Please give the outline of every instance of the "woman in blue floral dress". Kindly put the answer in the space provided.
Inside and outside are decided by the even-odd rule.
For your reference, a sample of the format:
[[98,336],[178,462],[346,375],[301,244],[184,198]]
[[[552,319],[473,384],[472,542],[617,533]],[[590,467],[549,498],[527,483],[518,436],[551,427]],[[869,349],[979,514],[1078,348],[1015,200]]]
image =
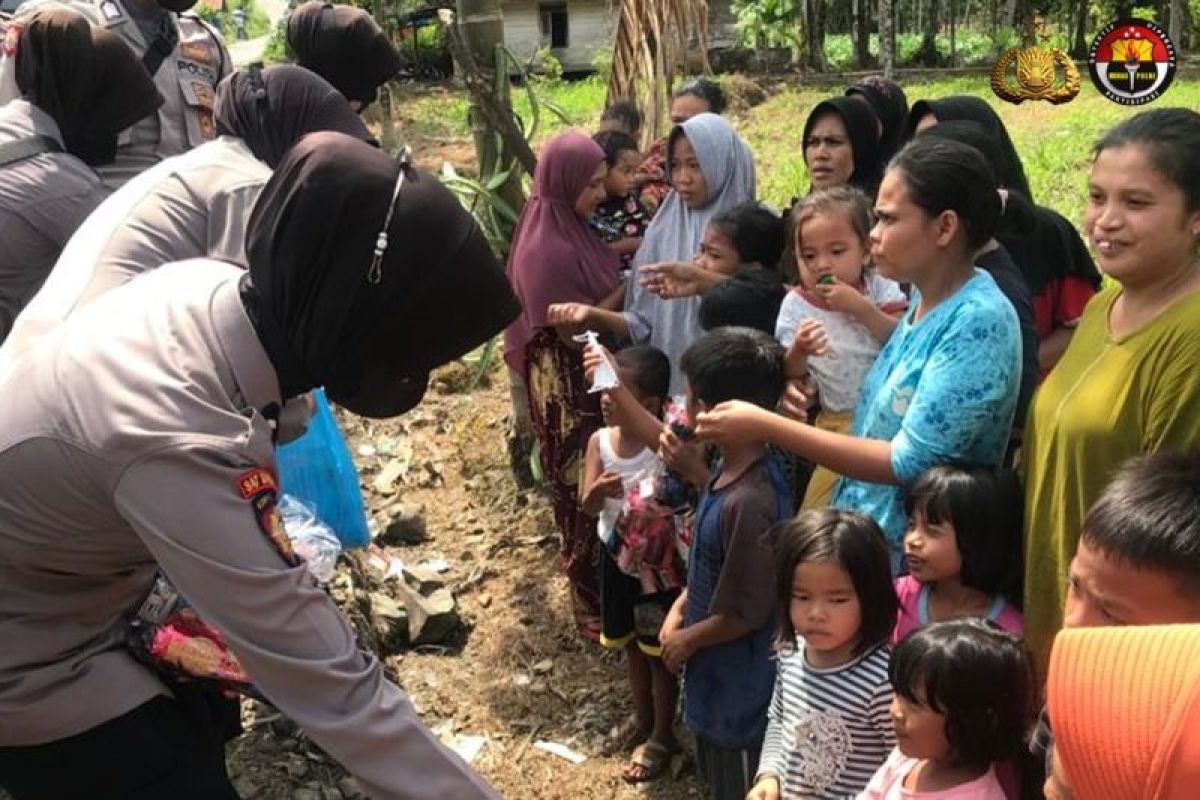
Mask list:
[[912,143],[893,160],[880,188],[871,238],[874,263],[880,274],[913,287],[910,310],[901,318],[868,374],[849,435],[825,431],[746,404],[726,403],[698,417],[697,436],[717,442],[759,438],[790,450],[840,474],[832,505],[860,511],[874,518],[887,534],[896,571],[900,569],[906,520],[901,501],[903,488],[931,466],[947,463],[998,465],[1003,461],[1012,424],[1021,374],[1019,325],[1014,310],[989,275],[973,266],[974,254],[992,235],[1001,209],[993,171],[977,150],[956,142],[924,139]]

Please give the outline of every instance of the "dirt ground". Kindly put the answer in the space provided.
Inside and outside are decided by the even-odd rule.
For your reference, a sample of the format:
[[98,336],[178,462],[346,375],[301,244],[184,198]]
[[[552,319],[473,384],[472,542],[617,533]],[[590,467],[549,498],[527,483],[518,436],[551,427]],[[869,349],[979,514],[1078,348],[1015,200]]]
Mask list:
[[[507,798],[692,798],[701,794],[682,758],[674,765],[682,774],[634,789],[620,779],[622,760],[599,756],[607,734],[631,713],[621,658],[579,638],[570,621],[566,582],[557,567],[557,539],[547,502],[535,492],[518,492],[509,471],[505,441],[509,401],[501,370],[491,385],[469,393],[448,393],[447,386],[460,385],[467,368],[458,364],[441,373],[420,407],[397,420],[381,422],[341,416],[351,449],[356,455],[365,495],[379,525],[387,525],[387,510],[398,501],[424,508],[429,538],[425,543],[388,549],[407,564],[444,560],[444,576],[465,622],[463,631],[450,645],[405,651],[387,660],[427,725],[449,743],[462,746],[481,736],[483,744],[472,764]],[[272,709],[246,705],[247,732],[229,746],[229,763],[236,785],[243,797],[330,800],[357,796],[354,781]],[[381,470],[397,458],[403,468],[396,494],[381,495],[373,485]],[[534,747],[538,741],[560,742],[588,759],[577,765]]]

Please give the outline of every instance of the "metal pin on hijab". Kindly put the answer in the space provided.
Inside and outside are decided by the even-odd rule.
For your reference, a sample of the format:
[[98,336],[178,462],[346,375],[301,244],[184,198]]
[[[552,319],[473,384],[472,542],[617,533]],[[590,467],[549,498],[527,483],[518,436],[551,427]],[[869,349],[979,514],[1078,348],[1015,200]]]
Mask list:
[[382,261],[388,246],[388,231],[394,212],[397,199],[404,181],[406,170],[410,168],[412,155],[411,150],[408,146],[403,146],[398,155],[399,171],[383,225],[377,237],[373,257],[367,276],[369,284],[379,284],[382,279]]

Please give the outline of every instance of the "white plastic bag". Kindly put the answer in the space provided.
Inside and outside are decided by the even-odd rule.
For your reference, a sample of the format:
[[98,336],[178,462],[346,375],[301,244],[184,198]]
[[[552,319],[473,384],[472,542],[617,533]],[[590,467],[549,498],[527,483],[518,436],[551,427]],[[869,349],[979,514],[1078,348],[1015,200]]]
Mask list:
[[278,510],[294,552],[304,560],[309,571],[318,582],[326,583],[333,577],[337,560],[341,550],[340,541],[331,528],[318,518],[313,507],[290,495],[283,494],[278,503]]

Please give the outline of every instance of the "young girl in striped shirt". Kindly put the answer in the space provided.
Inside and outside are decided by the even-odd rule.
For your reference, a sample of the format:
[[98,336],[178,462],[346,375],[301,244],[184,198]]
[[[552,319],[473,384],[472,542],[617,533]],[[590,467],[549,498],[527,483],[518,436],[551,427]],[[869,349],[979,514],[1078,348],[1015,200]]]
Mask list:
[[757,778],[747,800],[779,800],[783,798],[844,798],[857,796],[886,759],[896,742],[889,711],[893,694],[888,676],[890,651],[887,644],[897,612],[897,600],[892,586],[889,551],[883,533],[872,519],[858,513],[833,509],[808,510],[783,524],[778,536],[777,585],[781,624],[777,676]]

